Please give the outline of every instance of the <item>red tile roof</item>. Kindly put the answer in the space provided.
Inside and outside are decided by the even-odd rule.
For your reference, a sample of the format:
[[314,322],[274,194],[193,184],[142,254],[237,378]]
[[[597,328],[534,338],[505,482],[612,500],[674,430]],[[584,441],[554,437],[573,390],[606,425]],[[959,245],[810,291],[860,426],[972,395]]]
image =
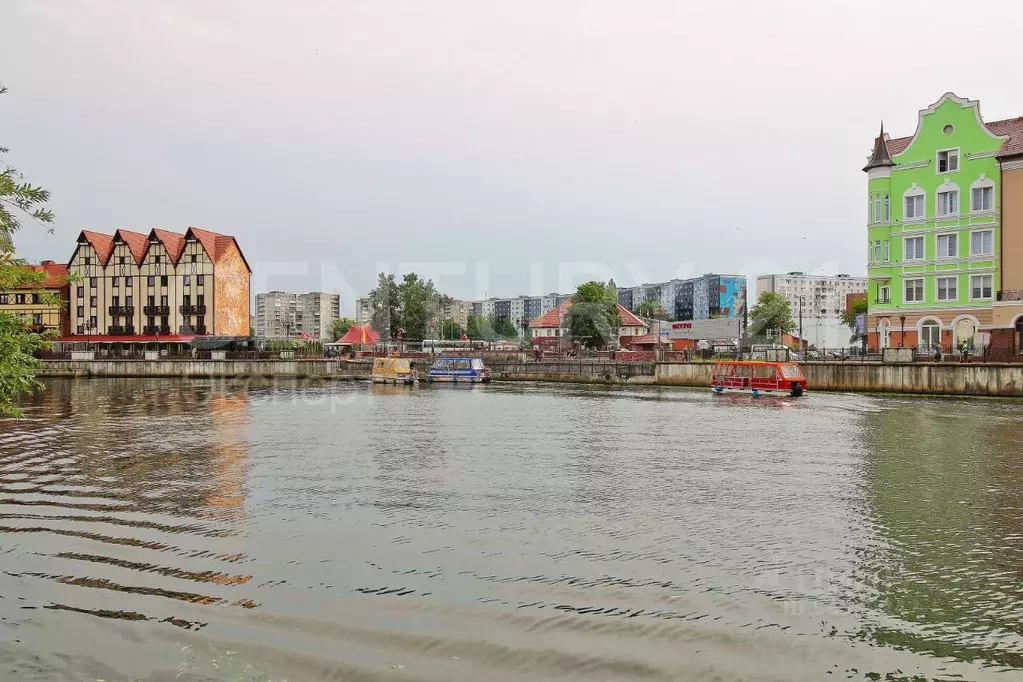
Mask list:
[[216,263],[221,259],[231,246],[234,245],[242,256],[243,262],[245,259],[234,237],[190,226],[186,232],[186,238],[190,234],[196,238],[202,245],[213,262]]
[[27,268],[34,272],[45,273],[45,278],[41,283],[25,284],[14,288],[19,289],[58,289],[66,285],[68,281],[68,269],[66,265],[47,260],[37,265],[29,265]]
[[665,344],[670,343],[666,337],[662,338],[659,334],[651,333],[642,336],[628,337],[622,337],[622,341],[623,345],[636,345]]
[[154,237],[160,241],[164,246],[172,263],[177,264],[184,249],[185,243],[185,235],[164,230],[159,228],[155,228],[150,232],[150,237]]
[[102,265],[106,265],[113,250],[113,239],[112,235],[83,230],[81,234],[95,250]]
[[115,238],[118,237],[129,247],[136,264],[141,265],[149,246],[149,238],[147,235],[127,230],[120,229],[115,232]]
[[[558,328],[561,322],[563,316],[567,314],[572,305],[572,299],[567,299],[560,306],[549,311],[530,323],[530,328]],[[621,305],[617,304],[622,323],[621,327],[645,327],[649,326],[643,320]]]
[[[1008,136],[995,156],[1004,157],[1023,154],[1023,116],[991,122],[985,122],[986,127],[992,134],[1000,136]],[[914,137],[909,136],[887,140],[887,148],[890,155],[894,156],[905,151]]]

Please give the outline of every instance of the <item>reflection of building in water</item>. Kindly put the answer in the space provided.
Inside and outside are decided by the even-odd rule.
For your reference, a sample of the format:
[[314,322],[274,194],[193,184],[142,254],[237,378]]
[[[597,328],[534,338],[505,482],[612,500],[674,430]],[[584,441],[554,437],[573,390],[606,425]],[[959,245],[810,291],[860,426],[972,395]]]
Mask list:
[[207,498],[207,505],[213,508],[211,515],[217,518],[235,520],[244,516],[245,487],[248,452],[248,446],[244,433],[248,412],[248,393],[244,391],[230,393],[218,392],[210,395],[208,408],[211,422],[212,449],[215,480]]
[[[998,645],[999,637],[986,637],[995,632],[1023,634],[1017,611],[1023,592],[1018,574],[1005,581],[1006,571],[1018,572],[1023,553],[1018,545],[1007,546],[1004,536],[1019,532],[1018,511],[1007,512],[1014,517],[1007,529],[1002,508],[1020,509],[1018,481],[1006,476],[1006,466],[1019,470],[1018,463],[1002,465],[1017,452],[1023,425],[1007,422],[1009,411],[1000,416],[996,412],[1009,407],[951,404],[917,400],[865,415],[869,498],[878,543],[865,555],[863,583],[874,588],[868,606],[892,617],[871,633],[878,642],[942,656],[984,658],[1017,666],[1019,658]],[[900,622],[912,625],[898,628]]]

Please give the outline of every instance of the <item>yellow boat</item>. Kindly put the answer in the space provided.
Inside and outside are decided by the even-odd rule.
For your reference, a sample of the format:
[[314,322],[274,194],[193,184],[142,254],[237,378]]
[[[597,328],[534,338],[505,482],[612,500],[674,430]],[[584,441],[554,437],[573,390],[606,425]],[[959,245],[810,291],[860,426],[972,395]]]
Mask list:
[[375,358],[371,376],[371,382],[381,384],[403,384],[408,385],[415,384],[418,380],[418,374],[413,360],[401,358]]

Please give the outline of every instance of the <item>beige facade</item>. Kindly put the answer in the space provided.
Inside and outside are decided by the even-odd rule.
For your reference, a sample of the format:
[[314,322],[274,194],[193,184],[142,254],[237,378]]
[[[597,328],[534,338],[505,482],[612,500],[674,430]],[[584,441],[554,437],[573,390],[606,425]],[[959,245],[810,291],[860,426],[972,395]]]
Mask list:
[[172,338],[200,335],[247,336],[249,332],[249,284],[250,270],[233,237],[190,228],[183,234],[154,229],[147,235],[120,229],[112,235],[83,231],[68,266],[69,273],[79,278],[70,291],[70,336],[103,337],[124,337],[147,336]]

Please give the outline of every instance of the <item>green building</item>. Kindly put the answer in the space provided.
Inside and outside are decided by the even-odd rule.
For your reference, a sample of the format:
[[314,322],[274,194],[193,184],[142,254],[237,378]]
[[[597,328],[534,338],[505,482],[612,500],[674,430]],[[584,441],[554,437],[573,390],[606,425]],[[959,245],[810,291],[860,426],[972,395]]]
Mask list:
[[992,327],[992,308],[1001,288],[1002,268],[1001,173],[1002,153],[1021,126],[1021,119],[984,123],[977,103],[948,93],[920,113],[914,135],[890,140],[882,127],[864,171],[868,174],[868,339],[871,347],[913,346],[928,354],[938,346],[958,349],[965,340],[975,351],[988,344]]

